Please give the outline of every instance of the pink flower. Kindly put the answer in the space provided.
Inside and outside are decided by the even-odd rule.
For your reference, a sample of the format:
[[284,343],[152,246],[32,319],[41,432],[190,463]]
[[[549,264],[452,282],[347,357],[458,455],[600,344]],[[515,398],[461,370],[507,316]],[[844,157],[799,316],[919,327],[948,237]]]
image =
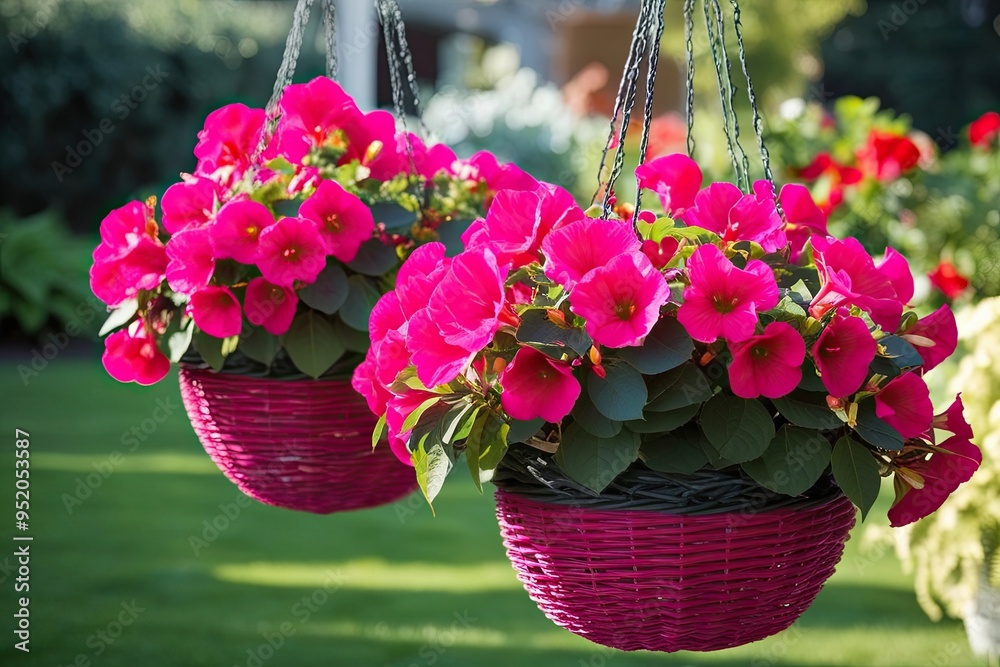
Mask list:
[[802,254],[805,246],[812,236],[817,234],[825,237],[827,233],[827,216],[815,203],[808,189],[800,184],[790,183],[783,186],[780,192],[779,200],[786,219],[785,232],[787,237],[791,244],[792,261],[797,261]]
[[571,291],[586,274],[595,269],[605,266],[616,257],[639,252],[642,244],[631,228],[621,221],[585,218],[566,225],[548,235],[542,242],[542,249],[545,256],[545,275]]
[[244,309],[248,320],[255,326],[261,326],[269,333],[278,336],[287,332],[294,318],[299,300],[295,291],[288,287],[277,286],[260,277],[252,279],[248,284],[244,301]]
[[345,131],[349,139],[347,152],[341,160],[341,164],[354,159],[369,168],[372,178],[382,181],[390,180],[398,174],[408,171],[410,167],[405,141],[405,133],[396,131],[396,121],[392,114],[383,110],[377,110],[348,120],[345,126]]
[[219,338],[224,338],[239,335],[242,329],[242,310],[236,297],[227,287],[215,286],[209,286],[192,293],[190,300],[190,311],[195,324],[199,329],[212,336]]
[[352,386],[366,401],[371,412],[376,415],[381,416],[385,414],[387,402],[392,396],[378,380],[376,375],[377,371],[377,366],[372,348],[369,348],[364,361],[358,365],[352,375]]
[[253,155],[256,150],[265,118],[264,109],[252,109],[242,104],[230,104],[214,111],[206,118],[203,129],[198,133],[198,143],[193,151],[198,160],[196,175],[210,177],[227,187],[240,178],[251,165]]
[[403,463],[412,466],[413,462],[407,444],[411,431],[403,431],[402,427],[408,416],[426,400],[435,396],[430,392],[414,390],[410,390],[402,394],[393,395],[388,401],[386,409],[386,422],[389,445],[393,452]]
[[445,246],[437,241],[417,247],[401,266],[397,275],[395,292],[404,315],[407,319],[419,310],[426,307],[439,278],[450,268],[451,258],[445,257]]
[[175,234],[189,227],[200,227],[205,225],[212,219],[217,198],[217,185],[209,179],[193,177],[168,187],[161,198],[162,222],[167,232]]
[[811,354],[821,377],[823,383],[830,395],[839,398],[848,397],[860,389],[868,375],[869,367],[877,351],[877,344],[870,332],[866,323],[859,317],[851,316],[849,309],[841,307],[836,311],[812,347]]
[[107,372],[115,379],[121,382],[135,382],[141,385],[150,385],[159,381],[169,372],[170,364],[169,360],[158,347],[155,340],[146,330],[140,321],[137,327],[132,327],[133,331],[123,329],[112,334],[105,339],[105,351],[102,357],[102,362]]
[[587,273],[571,293],[571,311],[586,320],[585,328],[596,343],[613,348],[640,345],[660,316],[660,309],[669,299],[670,291],[665,279],[642,253],[633,253],[617,256],[604,266]]
[[[279,151],[292,163],[301,164],[304,157],[314,148],[318,148],[339,141],[331,136],[335,131],[343,129],[347,124],[362,116],[353,100],[337,83],[326,77],[318,77],[307,83],[289,85],[284,89],[280,103],[281,115],[275,131],[275,139]],[[367,144],[361,148],[362,153],[368,148]]]
[[889,280],[896,294],[896,298],[905,305],[912,299],[914,291],[914,280],[907,260],[903,255],[891,247],[886,247],[883,259],[876,266],[879,272]]
[[932,424],[932,428],[948,431],[961,438],[970,439],[974,437],[973,430],[964,417],[964,409],[960,392],[956,397],[954,401],[944,413],[935,416]]
[[680,217],[686,224],[701,227],[718,234],[725,242],[752,241],[761,245],[766,252],[775,252],[785,247],[787,241],[784,230],[784,224],[777,212],[772,183],[758,180],[754,185],[754,194],[745,195],[735,186],[729,183],[714,183],[698,193],[694,200],[694,207],[687,210]]
[[500,164],[495,156],[488,151],[480,151],[470,157],[467,163],[468,167],[467,176],[472,180],[484,180],[489,191],[496,192],[507,189],[514,190],[533,190],[539,186],[539,182],[514,164]]
[[930,428],[934,415],[927,385],[916,373],[905,373],[891,381],[874,396],[877,416],[897,431],[906,439],[919,437]]
[[655,268],[661,270],[666,267],[675,256],[679,248],[679,241],[675,238],[670,236],[666,236],[658,243],[652,240],[646,240],[642,242],[641,248],[641,252],[649,258]]
[[938,446],[943,451],[930,454],[929,459],[925,456],[914,458],[910,447],[904,447],[902,455],[897,458],[897,467],[907,470],[907,474],[896,473],[897,498],[888,513],[891,527],[900,527],[914,522],[936,511],[960,484],[968,481],[981,464],[982,455],[978,447],[967,439],[957,435],[946,440]]
[[792,392],[802,379],[802,366],[806,350],[804,341],[796,329],[784,322],[772,322],[766,326],[762,334],[752,336],[745,341],[730,344],[733,360],[729,370],[730,387],[737,396],[749,399],[763,395],[768,398],[778,398]]
[[265,205],[249,199],[241,199],[228,202],[218,212],[216,221],[211,227],[211,245],[219,259],[230,258],[244,264],[255,264],[258,259],[258,243],[261,232],[275,223],[274,217]]
[[405,318],[396,292],[388,292],[379,299],[372,311],[369,321],[369,331],[371,342],[371,356],[375,365],[375,377],[383,386],[390,387],[400,372],[410,364],[410,356],[406,344],[405,334],[408,324]]
[[682,211],[692,206],[703,179],[702,171],[695,161],[686,155],[679,153],[660,157],[639,166],[635,172],[640,187],[654,191],[660,200],[664,210],[668,215]]
[[912,297],[912,280],[910,284],[911,294],[897,294],[896,287],[904,288],[906,283],[901,283],[898,260],[889,260],[890,256],[887,248],[886,260],[877,267],[872,258],[864,249],[860,242],[853,238],[838,240],[828,237],[814,236],[813,240],[814,258],[820,279],[821,289],[811,302],[809,314],[818,319],[830,310],[843,306],[856,305],[870,314],[873,321],[885,331],[892,332],[898,327],[903,307],[903,301]]
[[922,367],[924,372],[931,370],[948,357],[957,349],[958,331],[954,315],[950,307],[942,304],[937,310],[922,318],[913,326],[904,333],[902,337],[913,345],[924,361]]
[[90,272],[90,286],[95,295],[109,306],[116,307],[124,301],[137,295],[140,290],[152,290],[158,288],[165,276],[167,257],[164,246],[158,238],[158,230],[152,216],[152,210],[142,202],[135,201],[108,214],[100,226],[101,242],[92,254],[94,262]]
[[476,353],[445,341],[427,308],[415,313],[408,322],[406,336],[406,345],[411,354],[411,361],[415,367],[418,379],[426,386],[433,388],[450,382],[459,376],[470,364]]
[[454,176],[454,170],[458,158],[452,149],[445,144],[440,143],[429,147],[425,147],[421,139],[411,133],[411,141],[413,141],[415,162],[418,172],[425,178],[429,180],[434,178],[439,172]]
[[298,213],[300,217],[314,221],[319,229],[325,252],[346,263],[354,260],[362,244],[371,238],[375,228],[374,221],[371,211],[359,198],[348,192],[337,181],[323,180],[318,187],[301,205]]
[[301,218],[284,217],[261,232],[258,243],[259,258],[257,264],[264,278],[275,285],[292,287],[296,280],[309,284],[313,283],[326,264],[326,255],[321,237],[316,225],[313,221]]
[[581,387],[569,364],[556,361],[530,347],[521,347],[499,378],[503,388],[501,404],[510,417],[521,420],[541,418],[548,422],[557,423],[572,410],[581,392]]
[[189,295],[209,284],[215,269],[215,257],[210,240],[211,233],[209,227],[191,227],[174,235],[167,243],[166,250],[169,262],[166,268],[166,278],[171,289],[180,294]]
[[703,342],[713,342],[721,336],[731,343],[744,341],[752,336],[758,323],[758,311],[769,310],[777,305],[779,294],[772,270],[760,260],[750,260],[744,269],[737,269],[715,245],[703,245],[698,247],[686,263],[690,284],[684,291],[684,301],[678,311],[678,319],[692,337]]

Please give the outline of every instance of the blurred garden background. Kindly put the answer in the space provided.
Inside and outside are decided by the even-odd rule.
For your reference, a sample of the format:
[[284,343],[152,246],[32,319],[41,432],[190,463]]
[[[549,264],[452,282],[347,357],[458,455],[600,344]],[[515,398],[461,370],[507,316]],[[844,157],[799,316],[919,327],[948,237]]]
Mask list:
[[[998,534],[994,476],[1000,429],[1000,359],[985,335],[994,330],[1000,287],[1000,0],[745,0],[742,4],[747,57],[765,116],[765,133],[779,182],[806,182],[837,232],[857,236],[874,254],[891,244],[910,258],[925,313],[947,301],[957,309],[966,358],[927,377],[941,402],[957,375],[978,378],[971,416],[985,456],[981,482],[896,543],[879,528],[877,510],[855,533],[837,573],[808,612],[788,631],[756,644],[713,654],[627,654],[597,647],[550,624],[524,593],[503,553],[489,500],[468,483],[446,487],[433,517],[419,496],[380,509],[320,517],[266,507],[242,497],[205,456],[184,414],[175,382],[144,388],[118,384],[102,371],[97,332],[106,314],[88,287],[87,271],[102,215],[125,202],[158,193],[195,165],[191,152],[206,113],[230,101],[262,107],[270,95],[295,3],[256,0],[0,0],[0,171],[0,387],[9,454],[0,457],[0,476],[14,489],[13,429],[31,433],[32,490],[31,654],[13,649],[14,547],[0,551],[3,629],[0,663],[7,665],[348,665],[352,666],[471,665],[977,665],[960,619],[979,586],[1000,584],[1000,564],[988,573]],[[482,148],[572,192],[587,206],[597,186],[598,163],[638,4],[635,0],[399,0],[414,56],[426,128],[465,157]],[[340,80],[364,107],[391,107],[389,80],[374,13],[363,0],[339,1]],[[683,30],[680,0],[670,0],[654,111],[651,156],[685,151]],[[706,45],[695,40],[696,155],[722,179],[729,175],[715,75]],[[323,38],[313,21],[295,79],[302,82],[324,73]],[[749,108],[738,107],[748,153],[754,154]]]

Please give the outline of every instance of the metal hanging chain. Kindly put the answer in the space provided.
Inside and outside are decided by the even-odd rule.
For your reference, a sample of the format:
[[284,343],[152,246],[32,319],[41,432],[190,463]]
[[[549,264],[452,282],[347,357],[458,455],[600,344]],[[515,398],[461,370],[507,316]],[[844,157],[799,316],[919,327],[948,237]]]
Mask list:
[[617,136],[619,116],[623,114],[631,72],[636,71],[636,78],[641,55],[638,47],[640,34],[643,30],[644,20],[645,4],[643,4],[634,29],[622,75],[616,95],[611,119],[609,125],[609,134],[602,150],[601,158],[598,169],[598,181],[597,188],[592,197],[591,202],[592,206],[605,183],[603,177],[609,148]]
[[695,0],[685,0],[684,8],[685,34],[687,65],[686,90],[686,122],[687,126],[686,137],[686,146],[689,157],[694,157],[695,147],[695,140],[693,134],[694,112],[694,81],[695,69],[693,39],[694,24],[693,13]]
[[[654,0],[653,7],[653,12],[656,22],[652,40],[649,42],[645,98],[642,131],[638,158],[640,166],[645,162],[648,146],[652,117],[655,81],[657,72],[660,47],[665,27],[666,0]],[[636,196],[633,217],[633,226],[637,231],[638,214],[641,209],[641,199],[642,189],[639,184],[639,180],[636,176]]]
[[276,78],[271,97],[265,107],[265,122],[255,155],[262,153],[270,139],[275,125],[280,99],[285,87],[292,82],[297,62],[301,49],[305,30],[310,17],[313,0],[298,0],[293,15],[292,25],[287,38],[282,60]]
[[[747,90],[752,112],[753,123],[764,171],[765,178],[773,184],[774,180],[770,164],[770,157],[763,138],[763,127],[762,118],[757,105],[755,93],[747,64],[742,32],[741,13],[738,0],[731,0],[733,11],[735,32],[737,37],[739,58],[747,83]],[[780,203],[778,203],[778,213],[782,214]]]
[[327,76],[332,79],[337,79],[338,62],[336,48],[336,11],[335,0],[322,0],[323,19]]
[[732,115],[733,141],[740,155],[740,161],[742,168],[743,180],[742,184],[746,192],[750,192],[750,180],[749,161],[746,153],[740,142],[740,125],[735,103],[735,98],[739,88],[732,78],[732,69],[725,38],[725,26],[724,15],[719,0],[712,0],[720,48],[723,59],[724,70],[729,89],[729,108]]
[[727,151],[732,163],[736,181],[738,185],[742,182],[739,163],[734,148],[731,127],[732,118],[736,113],[729,107],[729,101],[732,97],[729,91],[732,81],[724,74],[722,57],[719,52],[720,48],[713,26],[709,5],[709,0],[703,0],[703,6],[706,32],[718,84],[723,120],[724,134],[726,139]]

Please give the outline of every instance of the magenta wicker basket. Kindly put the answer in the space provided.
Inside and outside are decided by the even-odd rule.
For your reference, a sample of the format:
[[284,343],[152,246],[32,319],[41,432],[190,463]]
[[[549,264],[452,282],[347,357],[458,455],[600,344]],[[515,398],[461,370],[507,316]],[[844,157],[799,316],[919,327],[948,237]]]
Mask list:
[[225,475],[250,497],[270,505],[322,514],[372,507],[389,503],[413,492],[417,486],[413,469],[402,464],[386,445],[372,449],[371,437],[376,421],[363,399],[353,390],[348,379],[287,380],[182,368],[179,374],[182,399],[194,429],[207,453]]
[[[704,492],[695,476],[682,476],[679,495],[696,498],[687,509],[695,514],[629,508],[655,506],[663,500],[657,493],[618,487],[619,500],[601,503],[586,499],[582,507],[565,496],[565,489],[539,488],[557,502],[540,501],[502,487],[511,485],[502,480],[496,493],[498,519],[503,542],[518,577],[537,606],[556,624],[597,643],[623,650],[712,651],[750,643],[786,629],[810,606],[839,561],[855,519],[855,506],[831,483],[814,497],[758,512],[752,502],[735,511],[718,511],[716,486]],[[768,492],[763,491],[756,499],[766,501]]]

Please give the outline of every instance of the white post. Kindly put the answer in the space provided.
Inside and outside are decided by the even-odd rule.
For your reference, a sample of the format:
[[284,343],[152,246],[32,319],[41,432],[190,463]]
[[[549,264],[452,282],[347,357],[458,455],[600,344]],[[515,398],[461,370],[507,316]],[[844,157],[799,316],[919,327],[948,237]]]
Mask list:
[[377,104],[378,46],[381,29],[372,0],[336,0],[336,9],[338,70],[338,81],[347,93],[353,96],[358,106],[365,111],[375,109]]

